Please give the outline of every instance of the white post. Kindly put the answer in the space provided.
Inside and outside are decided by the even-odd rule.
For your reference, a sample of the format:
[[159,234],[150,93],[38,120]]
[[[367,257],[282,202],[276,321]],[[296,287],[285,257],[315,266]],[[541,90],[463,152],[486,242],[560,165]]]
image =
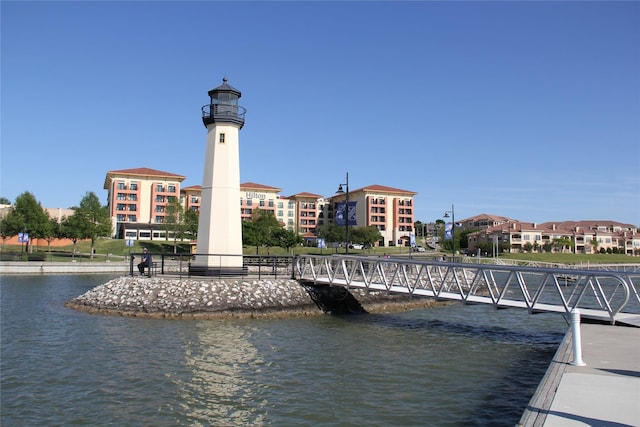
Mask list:
[[573,361],[569,362],[573,366],[584,366],[587,364],[582,361],[581,343],[580,322],[580,313],[578,309],[573,309],[571,312],[571,323],[573,343]]

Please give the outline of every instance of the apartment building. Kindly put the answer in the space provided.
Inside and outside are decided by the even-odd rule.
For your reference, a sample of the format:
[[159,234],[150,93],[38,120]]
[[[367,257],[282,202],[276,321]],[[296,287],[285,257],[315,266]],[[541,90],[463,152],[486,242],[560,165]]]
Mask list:
[[507,217],[483,213],[466,219],[459,221],[460,226],[462,230],[475,229],[486,229],[492,227],[499,226],[503,224],[513,222],[517,222],[517,220]]
[[281,223],[284,223],[283,218],[276,216],[279,198],[278,194],[282,189],[275,187],[260,184],[251,182],[240,183],[241,200],[240,201],[241,216],[242,220],[250,220],[253,214],[256,209],[269,212],[278,218]]
[[306,192],[303,192],[292,195],[287,198],[290,208],[287,213],[294,212],[293,227],[291,222],[286,223],[287,228],[291,230],[295,230],[307,241],[313,241],[317,238],[315,231],[319,224],[320,217],[324,217],[323,210],[326,203],[323,197],[316,194]]
[[[166,207],[175,197],[185,209],[196,211],[200,209],[202,187],[197,185],[180,188],[185,176],[146,168],[108,171],[106,175],[104,187],[108,192],[108,209],[114,225],[113,236],[117,238],[125,238],[149,240],[166,238],[162,225],[165,221]],[[273,213],[283,227],[296,231],[312,244],[315,240],[317,227],[334,220],[333,214],[339,203],[346,198],[345,194],[325,198],[318,194],[303,192],[288,196],[280,196],[281,188],[250,182],[240,183],[239,213],[243,220],[249,220],[256,208]],[[386,246],[406,245],[410,242],[414,220],[413,197],[418,193],[375,184],[349,192],[350,203],[356,206],[356,226],[377,226],[383,237],[379,245]]]
[[[414,202],[413,197],[418,193],[410,191],[375,184],[354,190],[349,192],[349,203],[355,206],[355,226],[375,226],[383,236],[378,246],[409,246],[414,232]],[[333,221],[339,205],[346,202],[346,194],[339,194],[328,198],[328,203],[323,204],[325,217],[329,220]]]
[[196,185],[192,186],[185,187],[180,190],[180,201],[185,210],[190,210],[195,212],[199,212],[200,208],[201,201],[202,185]]
[[[612,251],[629,255],[640,255],[640,234],[634,225],[610,221],[577,221],[549,222],[540,224],[515,221],[508,222],[471,233],[467,236],[469,251],[475,251],[479,243],[493,243],[499,245],[506,243],[510,245],[510,252],[518,252],[530,250],[538,251],[549,249],[560,252],[564,251],[569,252],[587,254]],[[558,246],[557,241],[569,242],[564,246]]]
[[118,238],[126,238],[148,240],[165,238],[165,232],[162,228],[169,203],[173,200],[180,200],[180,185],[185,177],[177,174],[146,168],[116,170],[107,172],[103,188],[108,191],[107,205],[113,226],[113,237]]

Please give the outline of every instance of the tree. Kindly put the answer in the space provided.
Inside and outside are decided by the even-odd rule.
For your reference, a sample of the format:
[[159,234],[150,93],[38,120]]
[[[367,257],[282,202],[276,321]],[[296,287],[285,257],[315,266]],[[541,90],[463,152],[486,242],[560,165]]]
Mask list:
[[5,218],[0,218],[0,236],[2,239],[2,243],[3,247],[4,247],[7,238],[11,236],[10,232],[9,231],[8,225]]
[[259,246],[271,246],[275,244],[274,231],[282,228],[277,219],[270,211],[258,209],[253,211],[250,223],[251,224],[243,223],[243,243],[256,247],[256,254],[258,254]]
[[324,239],[328,242],[341,242],[345,240],[345,227],[340,227],[333,223],[329,223],[317,228],[317,236]]
[[50,231],[46,237],[44,238],[47,242],[47,244],[49,255],[51,254],[51,243],[53,239],[62,237],[61,236],[61,224],[54,218],[49,218],[50,226]]
[[29,192],[25,192],[17,197],[15,203],[10,209],[5,219],[5,230],[3,230],[7,237],[16,235],[21,232],[25,232],[29,234],[29,239],[26,250],[31,251],[29,243],[33,238],[46,238],[51,232],[49,217],[46,212],[35,198],[33,194]]
[[599,242],[597,238],[594,237],[590,242],[590,243],[593,248],[594,253],[597,253],[598,251]]
[[5,197],[0,197],[0,204],[6,205],[10,205],[11,204],[10,200]]
[[168,240],[170,232],[173,236],[174,245],[173,246],[174,254],[177,253],[177,240],[183,238],[187,231],[187,227],[184,209],[177,198],[172,197],[167,206],[165,221],[162,226],[166,233],[166,239]]
[[299,245],[304,241],[303,237],[296,232],[292,230],[288,230],[280,227],[280,228],[273,231],[273,243],[278,246],[285,248],[288,254],[292,248]]
[[350,235],[351,240],[355,242],[361,243],[366,246],[373,246],[377,242],[379,242],[382,238],[381,234],[377,227],[373,226],[361,226],[357,227],[354,227]]
[[198,230],[199,212],[190,209],[185,212],[185,216],[186,232],[190,235],[192,239],[197,239]]
[[427,224],[424,224],[420,221],[419,220],[414,222],[414,229],[416,233],[416,237],[420,237],[424,238],[424,226]]
[[256,254],[258,254],[258,249],[261,244],[260,237],[257,232],[257,228],[253,222],[249,221],[242,221],[242,235],[243,245],[252,246],[256,246]]
[[553,240],[553,244],[556,249],[559,249],[561,253],[565,253],[565,247],[570,249],[574,246],[572,244],[573,242],[571,238],[556,238],[554,239]]
[[111,220],[108,215],[108,211],[107,207],[101,205],[97,196],[92,192],[87,192],[81,201],[79,207],[75,208],[74,216],[76,216],[76,224],[79,228],[81,238],[91,240],[91,249],[90,258],[93,258],[95,247],[95,242],[98,237],[107,237],[111,236],[112,226]]
[[64,216],[61,222],[60,233],[61,237],[70,239],[73,244],[73,248],[72,257],[75,257],[76,249],[76,244],[78,240],[82,239],[84,235],[83,230],[84,225],[84,221],[81,217],[74,214],[69,217]]

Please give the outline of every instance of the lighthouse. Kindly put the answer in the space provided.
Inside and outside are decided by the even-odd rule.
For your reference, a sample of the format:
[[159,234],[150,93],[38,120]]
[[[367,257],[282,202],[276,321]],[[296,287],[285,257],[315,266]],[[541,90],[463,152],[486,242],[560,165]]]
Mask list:
[[239,131],[243,127],[246,110],[237,104],[242,93],[228,84],[225,77],[221,85],[209,91],[209,104],[202,106],[202,121],[207,130],[206,147],[198,228],[196,256],[190,268],[190,273],[194,275],[216,276],[221,275],[234,275],[243,273],[242,245],[242,234],[240,202]]

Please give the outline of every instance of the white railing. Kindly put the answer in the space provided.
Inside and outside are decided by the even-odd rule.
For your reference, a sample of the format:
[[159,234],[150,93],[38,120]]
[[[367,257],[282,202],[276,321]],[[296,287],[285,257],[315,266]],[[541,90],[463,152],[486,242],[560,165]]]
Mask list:
[[496,308],[515,307],[528,309],[531,313],[540,312],[556,312],[569,315],[573,309],[579,309],[583,318],[640,325],[640,275],[590,269],[549,268],[428,261],[394,258],[337,255],[331,256],[303,255],[297,257],[295,267],[296,279],[317,283],[395,293],[400,293],[473,303],[493,304]]

